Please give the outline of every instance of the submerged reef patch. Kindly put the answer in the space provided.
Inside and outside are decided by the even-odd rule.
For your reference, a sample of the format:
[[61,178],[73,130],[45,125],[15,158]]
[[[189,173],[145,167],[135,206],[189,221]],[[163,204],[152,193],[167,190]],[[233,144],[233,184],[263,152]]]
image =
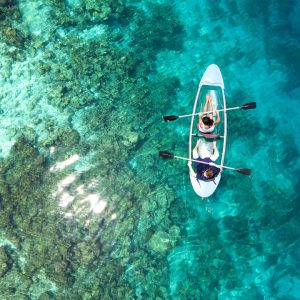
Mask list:
[[[161,185],[162,166],[156,163],[158,146],[149,137],[159,136],[160,114],[175,95],[179,82],[176,77],[160,75],[155,71],[155,56],[160,50],[159,44],[163,43],[163,49],[179,49],[183,34],[182,27],[171,6],[155,4],[152,15],[145,14],[140,8],[126,5],[123,1],[76,1],[49,1],[36,3],[31,7],[24,3],[11,7],[9,15],[0,14],[1,18],[5,72],[1,79],[6,85],[6,90],[1,99],[6,115],[5,124],[22,124],[9,129],[3,128],[5,143],[11,147],[2,153],[0,178],[1,236],[10,246],[1,247],[1,289],[3,297],[17,296],[35,299],[59,298],[112,299],[154,298],[158,296],[164,299],[168,294],[168,279],[167,254],[179,241],[180,229],[169,220],[169,208],[175,196],[175,191],[166,184]],[[169,145],[172,135],[170,131],[160,146]],[[31,16],[46,12],[44,20],[39,19],[32,21]],[[158,245],[165,236],[169,239],[166,248]],[[120,35],[126,32],[126,40],[120,41]],[[158,22],[157,27],[149,30],[154,21]],[[24,18],[16,17],[20,10]],[[14,94],[9,93],[15,88]]]

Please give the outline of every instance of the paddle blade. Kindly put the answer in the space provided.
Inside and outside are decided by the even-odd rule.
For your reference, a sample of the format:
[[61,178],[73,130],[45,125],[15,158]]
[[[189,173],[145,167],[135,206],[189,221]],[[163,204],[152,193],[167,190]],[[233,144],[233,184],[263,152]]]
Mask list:
[[251,175],[251,169],[242,168],[238,168],[237,170],[236,168],[236,171],[245,175]]
[[218,139],[222,138],[220,136],[220,134],[216,134],[202,133],[198,133],[199,136],[202,136],[209,139]]
[[221,139],[221,135],[219,134],[202,134],[196,133],[191,135],[194,137],[198,137],[197,138],[201,137],[213,139],[219,139],[217,140]]
[[174,158],[174,155],[171,153],[167,151],[159,151],[159,156],[166,158]]
[[241,109],[252,109],[256,108],[256,102],[249,102],[251,103],[247,103],[241,106]]
[[163,116],[164,121],[166,122],[173,121],[179,118],[180,117],[173,115],[169,115],[171,116]]

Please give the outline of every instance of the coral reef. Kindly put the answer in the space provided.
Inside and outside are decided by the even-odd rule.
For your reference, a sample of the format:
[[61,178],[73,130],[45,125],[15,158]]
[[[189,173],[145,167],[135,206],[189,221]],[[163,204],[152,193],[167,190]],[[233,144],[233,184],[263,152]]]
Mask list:
[[[9,153],[1,162],[0,173],[1,235],[8,242],[0,248],[1,264],[0,268],[2,297],[9,297],[13,294],[32,299],[101,299],[166,298],[168,294],[168,282],[166,259],[168,252],[178,244],[180,233],[179,228],[170,222],[168,210],[174,198],[174,191],[166,184],[163,188],[159,182],[161,171],[156,159],[157,145],[146,142],[147,132],[159,118],[158,114],[174,96],[179,83],[175,77],[159,76],[150,79],[149,74],[154,70],[154,59],[159,50],[158,43],[163,42],[163,49],[180,47],[182,28],[175,14],[164,20],[164,14],[171,13],[166,5],[153,5],[153,16],[146,16],[143,11],[135,7],[128,7],[121,1],[83,1],[79,4],[50,0],[45,3],[46,18],[51,17],[51,27],[37,33],[36,28],[19,25],[18,6],[1,7],[1,34],[6,44],[5,61],[7,67],[6,78],[13,76],[12,61],[18,54],[20,62],[26,55],[33,58],[30,70],[46,88],[38,103],[30,104],[31,109],[39,111],[40,102],[58,109],[66,117],[64,121],[48,116],[35,118],[27,127],[15,132],[13,136],[19,135]],[[129,40],[123,45],[120,40],[120,30],[131,32]],[[151,171],[160,176],[153,181],[142,175]],[[140,153],[144,161],[136,160],[134,166],[129,161]],[[154,21],[160,21],[150,35],[146,34]],[[167,246],[158,245],[168,239]],[[135,34],[144,39],[135,41]],[[130,41],[135,47],[124,45]],[[130,21],[135,26],[128,26]]]

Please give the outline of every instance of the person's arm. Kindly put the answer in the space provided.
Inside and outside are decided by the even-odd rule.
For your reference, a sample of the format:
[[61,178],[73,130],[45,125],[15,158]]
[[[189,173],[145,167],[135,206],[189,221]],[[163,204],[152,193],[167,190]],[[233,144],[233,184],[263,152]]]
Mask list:
[[217,120],[215,121],[214,122],[215,125],[219,123],[220,123],[220,115],[218,110],[215,111],[217,116]]
[[210,163],[209,164],[209,165],[217,169],[219,169],[220,172],[222,172],[222,170],[223,170],[221,166],[216,165],[216,164],[212,162]]
[[190,160],[188,163],[189,170],[192,176],[194,177],[198,176],[197,175],[193,169],[192,164],[192,163]]

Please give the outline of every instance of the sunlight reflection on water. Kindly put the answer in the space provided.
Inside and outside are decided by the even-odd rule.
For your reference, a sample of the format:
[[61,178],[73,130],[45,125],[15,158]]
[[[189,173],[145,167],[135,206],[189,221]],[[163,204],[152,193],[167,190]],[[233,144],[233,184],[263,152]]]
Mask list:
[[59,162],[54,166],[50,168],[50,172],[53,172],[57,170],[61,170],[70,165],[74,163],[78,160],[79,160],[80,156],[77,154],[75,154],[73,155],[64,161],[60,162]]
[[[76,173],[71,173],[58,182],[57,186],[57,190],[53,194],[53,196],[59,198],[59,206],[65,208],[66,208],[73,203],[72,211],[68,210],[65,214],[65,217],[70,218],[75,216],[82,212],[82,207],[88,204],[88,210],[96,214],[101,214],[107,206],[107,201],[101,198],[98,194],[85,191],[85,186],[84,184],[79,185],[75,190],[75,193],[69,191],[70,187],[76,179]],[[67,159],[63,161],[57,163],[50,168],[50,172],[62,170],[78,161],[80,157],[78,154],[74,154]],[[93,179],[86,187],[89,190],[97,185],[98,181]],[[76,204],[76,197],[78,200],[78,196],[80,201],[78,206],[78,201]],[[112,220],[116,218],[116,215],[112,215]]]

